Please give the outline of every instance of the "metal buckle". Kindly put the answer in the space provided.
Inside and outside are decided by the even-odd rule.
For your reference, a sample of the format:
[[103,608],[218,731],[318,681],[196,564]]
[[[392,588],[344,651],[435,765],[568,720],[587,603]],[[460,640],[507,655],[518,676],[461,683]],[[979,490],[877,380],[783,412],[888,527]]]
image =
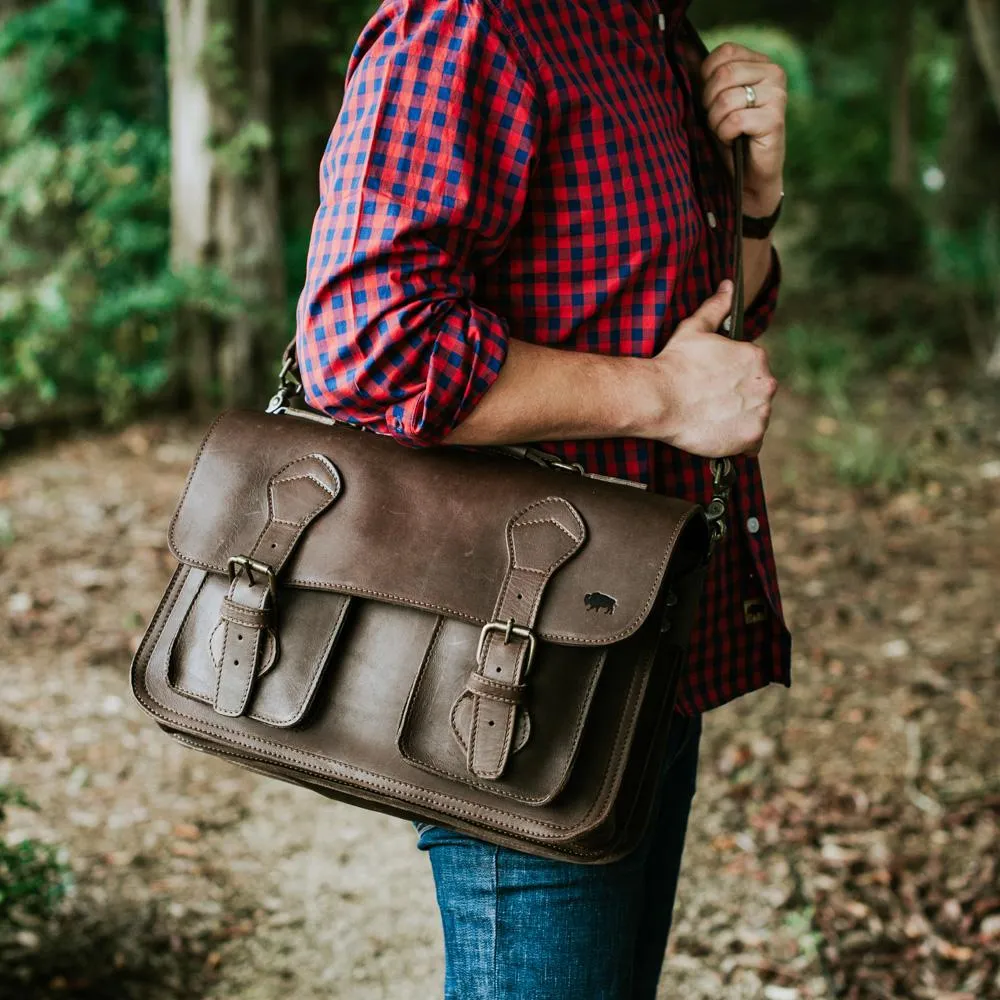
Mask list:
[[583,465],[579,463],[567,463],[559,460],[549,461],[549,467],[557,471],[565,472],[574,474],[585,475],[585,471]]
[[230,583],[234,581],[241,571],[244,571],[251,586],[255,586],[257,582],[252,574],[257,573],[266,577],[269,592],[273,601],[277,599],[277,582],[276,575],[272,568],[266,564],[256,561],[245,555],[230,557],[227,564]]
[[529,671],[534,658],[536,646],[536,639],[532,631],[528,628],[515,625],[514,620],[510,619],[505,623],[496,621],[492,621],[486,624],[481,631],[477,647],[476,659],[477,665],[482,666],[486,640],[488,635],[492,633],[502,633],[504,637],[504,645],[508,645],[513,637],[526,640],[528,644],[528,649],[525,670],[525,676]]

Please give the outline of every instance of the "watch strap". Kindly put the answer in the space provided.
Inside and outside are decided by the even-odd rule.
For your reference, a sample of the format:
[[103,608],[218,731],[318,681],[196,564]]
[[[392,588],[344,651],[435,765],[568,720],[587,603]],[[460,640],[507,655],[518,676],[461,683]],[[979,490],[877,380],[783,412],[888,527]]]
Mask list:
[[764,240],[770,237],[781,216],[784,203],[784,195],[783,193],[776,209],[769,217],[755,217],[743,214],[742,219],[742,232],[744,237],[748,239]]

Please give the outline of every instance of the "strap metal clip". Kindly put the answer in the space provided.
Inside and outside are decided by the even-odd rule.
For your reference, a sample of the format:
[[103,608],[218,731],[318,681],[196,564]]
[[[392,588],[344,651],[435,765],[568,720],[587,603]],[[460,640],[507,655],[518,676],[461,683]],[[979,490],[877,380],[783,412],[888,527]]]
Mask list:
[[578,463],[569,463],[558,460],[551,460],[548,464],[551,469],[563,472],[581,475],[585,475],[585,470],[582,464]]
[[736,481],[736,469],[732,460],[728,458],[712,460],[710,466],[713,484],[713,497],[706,510],[710,533],[710,552],[725,538],[728,530],[727,523],[728,506],[731,492]]
[[296,360],[294,354],[286,354],[279,375],[279,384],[277,392],[272,397],[268,405],[266,412],[273,414],[284,412],[290,401],[301,391],[302,385]]

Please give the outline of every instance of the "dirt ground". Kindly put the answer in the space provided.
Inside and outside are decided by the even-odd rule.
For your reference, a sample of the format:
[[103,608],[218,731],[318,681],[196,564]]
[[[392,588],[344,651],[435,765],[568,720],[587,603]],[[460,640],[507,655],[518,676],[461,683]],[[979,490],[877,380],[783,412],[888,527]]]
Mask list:
[[[803,400],[784,399],[764,457],[788,613],[796,635],[795,686],[761,693],[709,716],[678,914],[660,996],[690,1000],[861,998],[976,1000],[1000,996],[1000,594],[1000,410],[976,399],[901,383],[871,412],[886,428],[904,428],[913,466],[902,490],[841,486],[814,444],[842,430]],[[0,933],[0,999],[432,1000],[441,993],[441,939],[428,865],[408,824],[328,802],[313,794],[253,776],[173,744],[131,703],[127,664],[171,569],[163,532],[199,437],[191,429],[157,423],[113,435],[84,435],[8,459],[0,473],[0,781],[22,784],[42,808],[11,812],[8,841],[31,835],[63,846],[76,886],[55,922]]]

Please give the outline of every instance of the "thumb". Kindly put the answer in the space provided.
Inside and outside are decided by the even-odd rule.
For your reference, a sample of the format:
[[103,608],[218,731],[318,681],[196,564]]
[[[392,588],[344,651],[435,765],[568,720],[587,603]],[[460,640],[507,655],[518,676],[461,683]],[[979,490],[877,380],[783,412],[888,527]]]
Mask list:
[[705,301],[695,313],[682,324],[687,327],[693,332],[705,332],[714,333],[718,331],[725,319],[729,316],[733,301],[734,287],[732,281],[728,280],[722,282],[715,294]]

